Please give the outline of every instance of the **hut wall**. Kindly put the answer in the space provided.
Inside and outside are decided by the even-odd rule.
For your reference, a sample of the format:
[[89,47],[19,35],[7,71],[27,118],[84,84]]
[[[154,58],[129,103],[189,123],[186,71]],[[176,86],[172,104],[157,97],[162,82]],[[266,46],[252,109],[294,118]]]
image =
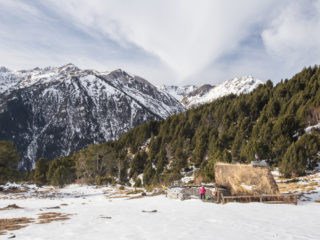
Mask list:
[[[177,199],[184,200],[194,198],[200,198],[200,187],[179,187],[175,188],[171,188],[167,189],[167,194],[165,195],[169,198],[173,199]],[[210,197],[208,198],[213,198],[214,196],[215,189],[213,188],[206,188],[206,196]]]

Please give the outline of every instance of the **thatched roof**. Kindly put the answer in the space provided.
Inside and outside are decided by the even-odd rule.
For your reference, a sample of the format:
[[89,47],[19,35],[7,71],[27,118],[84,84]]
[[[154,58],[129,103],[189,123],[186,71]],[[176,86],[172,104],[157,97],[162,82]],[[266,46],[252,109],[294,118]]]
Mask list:
[[253,167],[252,165],[238,164],[217,163],[215,166],[215,181],[217,186],[221,186],[226,188],[230,191],[232,195],[249,195],[272,194],[279,194],[278,187],[268,167]]

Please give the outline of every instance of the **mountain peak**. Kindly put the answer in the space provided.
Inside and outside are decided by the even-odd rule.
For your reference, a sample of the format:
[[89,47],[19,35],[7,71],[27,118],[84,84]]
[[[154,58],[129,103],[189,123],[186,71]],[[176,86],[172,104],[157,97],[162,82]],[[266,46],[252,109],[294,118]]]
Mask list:
[[[101,72],[93,70],[81,70],[71,63],[60,67],[37,68],[29,70],[9,72],[11,74],[0,74],[0,97],[2,101],[0,107],[0,140],[4,139],[12,141],[16,141],[18,149],[22,154],[22,158],[18,165],[22,169],[32,169],[35,165],[35,161],[41,156],[49,160],[70,154],[93,143],[115,140],[130,129],[150,120],[161,120],[171,115],[185,110],[181,103],[171,96],[160,91],[146,80],[137,76],[133,77],[120,69],[116,70],[111,73]],[[12,109],[19,109],[19,111],[12,111]]]
[[125,71],[119,68],[120,69],[116,69],[110,72],[109,74],[115,76],[119,76],[125,74],[123,75],[128,75],[129,77],[129,74]]
[[64,65],[59,68],[60,71],[78,71],[80,70],[77,66],[72,63],[67,63],[69,64]]
[[171,85],[166,85],[162,84],[162,85],[156,87],[161,91],[166,92],[173,96],[174,97],[181,102],[184,96],[197,89],[198,87],[194,85],[177,86]]
[[3,66],[0,66],[0,73],[6,73],[11,71],[7,68]]
[[185,95],[181,102],[187,108],[194,107],[203,104],[211,102],[216,99],[227,95],[234,94],[238,95],[242,94],[246,94],[252,91],[261,84],[263,84],[263,82],[257,79],[250,75],[248,76],[237,77],[223,82],[215,86],[208,85],[204,85],[192,92],[187,95]]

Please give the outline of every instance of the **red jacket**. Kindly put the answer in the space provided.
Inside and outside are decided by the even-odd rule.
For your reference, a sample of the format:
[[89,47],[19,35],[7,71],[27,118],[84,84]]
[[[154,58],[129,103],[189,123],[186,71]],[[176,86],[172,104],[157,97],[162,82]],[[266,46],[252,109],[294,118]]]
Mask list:
[[206,190],[204,187],[201,187],[200,192],[200,194],[205,194]]

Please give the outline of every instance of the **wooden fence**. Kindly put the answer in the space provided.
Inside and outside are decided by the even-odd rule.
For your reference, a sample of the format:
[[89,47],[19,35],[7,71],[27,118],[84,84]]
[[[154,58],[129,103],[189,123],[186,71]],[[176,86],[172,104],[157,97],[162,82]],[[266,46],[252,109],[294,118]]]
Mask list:
[[217,201],[221,203],[236,202],[240,202],[244,203],[253,202],[260,202],[274,204],[293,204],[297,205],[298,201],[298,199],[297,195],[293,194],[272,195],[266,195],[246,196],[224,196],[222,193],[220,197]]

